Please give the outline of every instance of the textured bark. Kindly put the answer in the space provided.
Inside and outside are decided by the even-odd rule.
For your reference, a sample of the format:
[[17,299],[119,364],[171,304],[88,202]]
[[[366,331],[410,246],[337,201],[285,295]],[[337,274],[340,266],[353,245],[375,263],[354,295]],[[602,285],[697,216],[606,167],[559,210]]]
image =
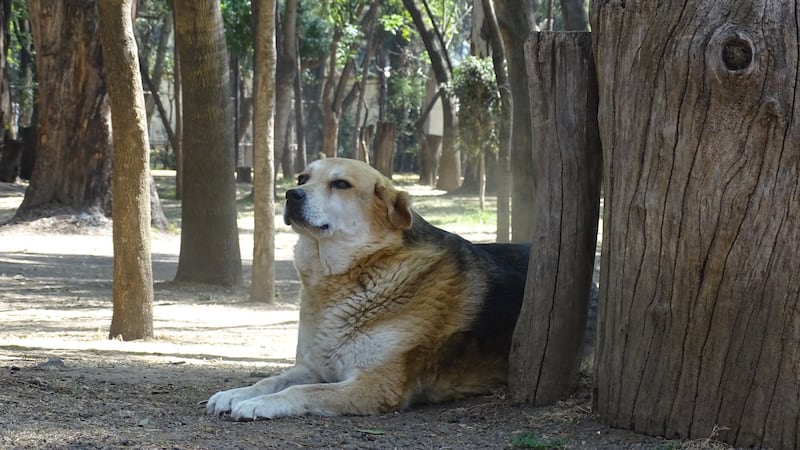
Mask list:
[[511,139],[512,195],[511,240],[515,242],[527,242],[531,239],[533,224],[533,210],[529,206],[533,201],[532,178],[532,153],[531,116],[524,51],[524,43],[534,29],[534,21],[531,14],[525,14],[524,11],[532,11],[531,0],[501,0],[496,2],[497,17],[502,34],[507,55],[509,82],[511,90],[512,104],[512,132]]
[[149,145],[146,113],[136,45],[131,17],[132,0],[104,0],[98,3],[99,26],[112,117],[114,154],[113,171],[113,237],[114,259],[113,282],[113,312],[109,337],[130,340],[153,337],[153,283],[150,250],[150,207]]
[[[289,120],[292,115],[292,104],[294,89],[294,83],[298,72],[296,62],[298,57],[297,44],[297,0],[286,0],[284,16],[279,28],[278,40],[276,46],[276,68],[274,93],[275,97],[274,130],[274,137],[275,161],[280,161],[283,177],[287,179],[293,179],[295,171],[291,162],[294,158],[289,154],[290,148],[287,144],[290,129]],[[260,28],[255,28],[257,34]]]
[[439,89],[443,113],[443,134],[441,142],[442,149],[440,158],[437,166],[438,170],[437,188],[452,192],[461,186],[461,174],[460,153],[456,148],[455,107],[449,91],[451,80],[451,69],[446,49],[443,44],[442,40],[437,37],[438,31],[436,26],[429,27],[424,19],[421,11],[415,0],[403,0],[403,4],[411,16],[415,26],[426,48]]
[[698,438],[708,436],[716,426],[723,427],[717,437],[740,447],[800,448],[800,223],[800,133],[798,93],[800,17],[797,2],[782,0],[741,1],[594,1],[591,16],[600,95],[600,128],[604,149],[605,196],[599,340],[597,349],[595,411],[606,424],[665,437]]
[[54,210],[69,210],[110,214],[110,180],[111,150],[110,119],[103,71],[95,0],[79,0],[67,2],[47,2],[33,0],[28,3],[33,38],[36,51],[36,67],[38,83],[38,132],[37,157],[29,188],[16,215],[17,219],[29,219],[49,214]]
[[588,24],[588,20],[586,12],[584,8],[584,0],[560,0],[561,12],[563,16],[565,31],[582,31],[587,29]]
[[378,122],[373,143],[374,149],[374,167],[386,177],[391,178],[393,173],[393,165],[396,143],[396,127],[394,123],[388,122]]
[[524,301],[514,333],[510,361],[509,386],[513,400],[538,405],[552,404],[570,392],[576,385],[594,266],[597,239],[602,157],[597,125],[597,87],[589,33],[534,33],[526,47],[531,96],[531,111],[534,140],[534,214],[532,247]]
[[512,176],[510,155],[511,151],[512,105],[511,90],[506,67],[506,54],[498,21],[492,0],[482,0],[482,5],[488,30],[493,68],[500,93],[500,110],[501,116],[498,133],[499,148],[496,168],[497,190],[497,227],[496,238],[497,242],[510,242],[510,204]]
[[241,260],[238,237],[233,150],[234,146],[233,117],[227,52],[219,2],[211,0],[174,0],[176,43],[180,58],[183,101],[183,123],[184,135],[182,153],[183,168],[182,173],[183,190],[181,247],[176,280],[224,285],[239,285],[242,279]]
[[254,97],[253,134],[254,181],[253,190],[254,216],[254,242],[252,276],[250,290],[250,301],[274,303],[275,266],[275,246],[274,161],[273,113],[275,108],[275,78],[276,56],[275,29],[275,0],[258,0],[253,3],[253,11],[255,35],[255,47],[254,51],[255,65],[253,93]]

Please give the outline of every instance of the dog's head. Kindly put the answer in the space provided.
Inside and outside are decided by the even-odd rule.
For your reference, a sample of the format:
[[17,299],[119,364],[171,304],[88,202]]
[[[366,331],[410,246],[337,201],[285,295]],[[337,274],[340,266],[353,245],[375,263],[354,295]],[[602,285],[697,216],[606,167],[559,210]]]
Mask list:
[[332,238],[347,238],[368,241],[379,239],[394,232],[401,232],[411,227],[412,215],[409,195],[394,188],[388,179],[367,164],[357,160],[340,158],[327,158],[314,161],[298,177],[298,186],[287,191],[284,212],[284,221],[299,233],[319,239]]

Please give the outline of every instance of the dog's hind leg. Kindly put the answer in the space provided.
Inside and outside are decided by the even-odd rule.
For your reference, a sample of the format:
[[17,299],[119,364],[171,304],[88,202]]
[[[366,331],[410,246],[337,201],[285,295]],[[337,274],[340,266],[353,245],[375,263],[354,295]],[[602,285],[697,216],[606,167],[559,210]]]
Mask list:
[[281,374],[263,379],[251,386],[222,391],[218,392],[209,398],[207,405],[207,413],[210,415],[219,415],[232,410],[239,403],[252,398],[274,393],[295,385],[302,384],[316,383],[320,381],[318,377],[307,367],[300,365],[296,365],[286,372]]

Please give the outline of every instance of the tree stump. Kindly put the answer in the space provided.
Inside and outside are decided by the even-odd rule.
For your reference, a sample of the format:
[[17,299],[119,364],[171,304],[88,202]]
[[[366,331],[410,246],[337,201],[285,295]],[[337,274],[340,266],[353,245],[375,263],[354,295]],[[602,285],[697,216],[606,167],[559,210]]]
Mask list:
[[604,152],[605,196],[599,341],[596,360],[594,410],[607,425],[670,438],[704,438],[719,430],[717,437],[741,447],[800,448],[800,123],[797,2],[782,0],[741,1],[593,1],[591,15],[600,96],[599,119]]
[[515,401],[540,405],[553,403],[576,386],[596,251],[602,157],[597,126],[597,88],[589,33],[548,33],[535,33],[526,45],[534,149],[533,154],[533,234],[531,256],[523,304],[513,337],[509,382],[512,396]]

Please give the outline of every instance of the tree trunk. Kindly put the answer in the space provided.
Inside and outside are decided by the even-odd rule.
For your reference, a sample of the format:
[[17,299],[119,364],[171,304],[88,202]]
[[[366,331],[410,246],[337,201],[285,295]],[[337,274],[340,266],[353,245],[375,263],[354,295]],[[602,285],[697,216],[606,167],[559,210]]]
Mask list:
[[183,189],[181,246],[176,280],[224,285],[239,285],[242,279],[241,258],[238,238],[233,149],[234,145],[233,118],[227,51],[219,2],[211,0],[174,0],[176,43],[180,58],[182,79],[184,143],[183,148]]
[[[289,122],[292,110],[292,98],[294,91],[294,82],[298,73],[296,65],[297,53],[297,0],[287,0],[285,6],[284,19],[281,24],[278,35],[276,68],[274,93],[275,97],[274,136],[275,161],[280,161],[284,178],[294,179],[294,165],[285,163],[292,161],[291,154],[288,159],[285,153],[290,151],[290,147],[286,145],[289,140],[287,137],[290,131]],[[256,27],[256,32],[260,31]]]
[[254,216],[254,239],[253,262],[250,292],[250,301],[269,303],[274,303],[275,267],[275,248],[274,159],[273,113],[275,108],[275,79],[276,55],[275,32],[275,0],[257,0],[253,4],[255,39],[254,57],[255,65],[253,95],[254,99],[253,134],[254,181],[253,190]]
[[497,227],[496,238],[497,242],[510,242],[510,206],[511,184],[512,177],[510,159],[511,148],[512,102],[510,87],[506,69],[506,53],[492,0],[481,0],[489,32],[489,41],[491,48],[493,68],[500,95],[500,111],[501,115],[498,133],[498,161],[496,173],[497,183]]
[[446,49],[440,39],[436,37],[437,29],[435,23],[430,28],[423,17],[422,12],[414,0],[403,0],[403,4],[411,16],[415,26],[420,35],[430,59],[432,68],[439,88],[440,98],[442,102],[443,118],[442,150],[438,165],[438,175],[437,187],[447,191],[453,191],[459,188],[461,184],[461,172],[460,155],[455,146],[456,135],[455,122],[455,116],[456,112],[449,92],[451,81],[451,69]]
[[[295,117],[296,153],[294,160],[295,164],[295,173],[300,172],[304,170],[307,165],[306,143],[305,134],[306,131],[304,122],[305,120],[305,109],[303,105],[303,92],[302,77],[296,76],[294,82]],[[301,65],[299,52],[296,57],[296,66],[298,75],[301,71]]]
[[109,109],[107,102],[97,21],[96,2],[92,0],[79,0],[67,2],[47,2],[32,0],[28,2],[33,39],[37,52],[36,66],[38,83],[38,134],[37,157],[29,188],[16,215],[18,219],[31,219],[65,210],[75,212],[110,213],[111,196],[110,187],[111,143]]
[[373,146],[374,156],[374,167],[385,176],[391,179],[393,172],[393,165],[396,143],[396,128],[394,123],[386,122],[381,122],[377,124]]
[[582,31],[587,30],[588,21],[585,9],[584,8],[584,0],[560,0],[561,10],[564,22],[564,31]]
[[507,55],[509,81],[512,100],[512,125],[511,144],[512,190],[511,240],[515,242],[528,242],[531,238],[533,230],[533,210],[528,206],[533,203],[532,140],[529,94],[524,52],[524,43],[535,29],[534,21],[532,15],[523,13],[532,9],[530,0],[504,0],[496,2],[496,11]]
[[576,386],[596,253],[601,174],[601,149],[597,127],[597,87],[589,33],[547,33],[534,33],[526,47],[530,87],[532,126],[534,134],[533,181],[534,202],[530,208],[535,211],[531,254],[524,301],[513,337],[509,379],[510,390],[514,401],[543,405],[551,404],[567,394]]
[[718,437],[737,446],[791,449],[800,447],[800,241],[800,205],[798,198],[800,124],[798,40],[798,4],[785,0],[744,2],[695,0],[686,2],[593,2],[591,15],[600,97],[600,130],[604,148],[605,199],[599,336],[595,372],[594,410],[604,423],[649,434],[686,438],[705,437],[720,426]]
[[114,155],[113,172],[113,237],[114,259],[113,282],[113,312],[109,337],[130,340],[153,337],[153,282],[150,249],[150,207],[149,144],[147,132],[147,117],[131,16],[132,0],[103,0],[97,4],[100,21],[100,34],[112,115]]
[[[174,75],[173,79],[175,118],[175,141],[173,144],[173,148],[175,159],[175,170],[176,200],[182,200],[183,196],[183,116],[183,100],[181,70],[180,60],[177,49],[174,49]],[[173,29],[174,27],[174,12],[173,15]]]

